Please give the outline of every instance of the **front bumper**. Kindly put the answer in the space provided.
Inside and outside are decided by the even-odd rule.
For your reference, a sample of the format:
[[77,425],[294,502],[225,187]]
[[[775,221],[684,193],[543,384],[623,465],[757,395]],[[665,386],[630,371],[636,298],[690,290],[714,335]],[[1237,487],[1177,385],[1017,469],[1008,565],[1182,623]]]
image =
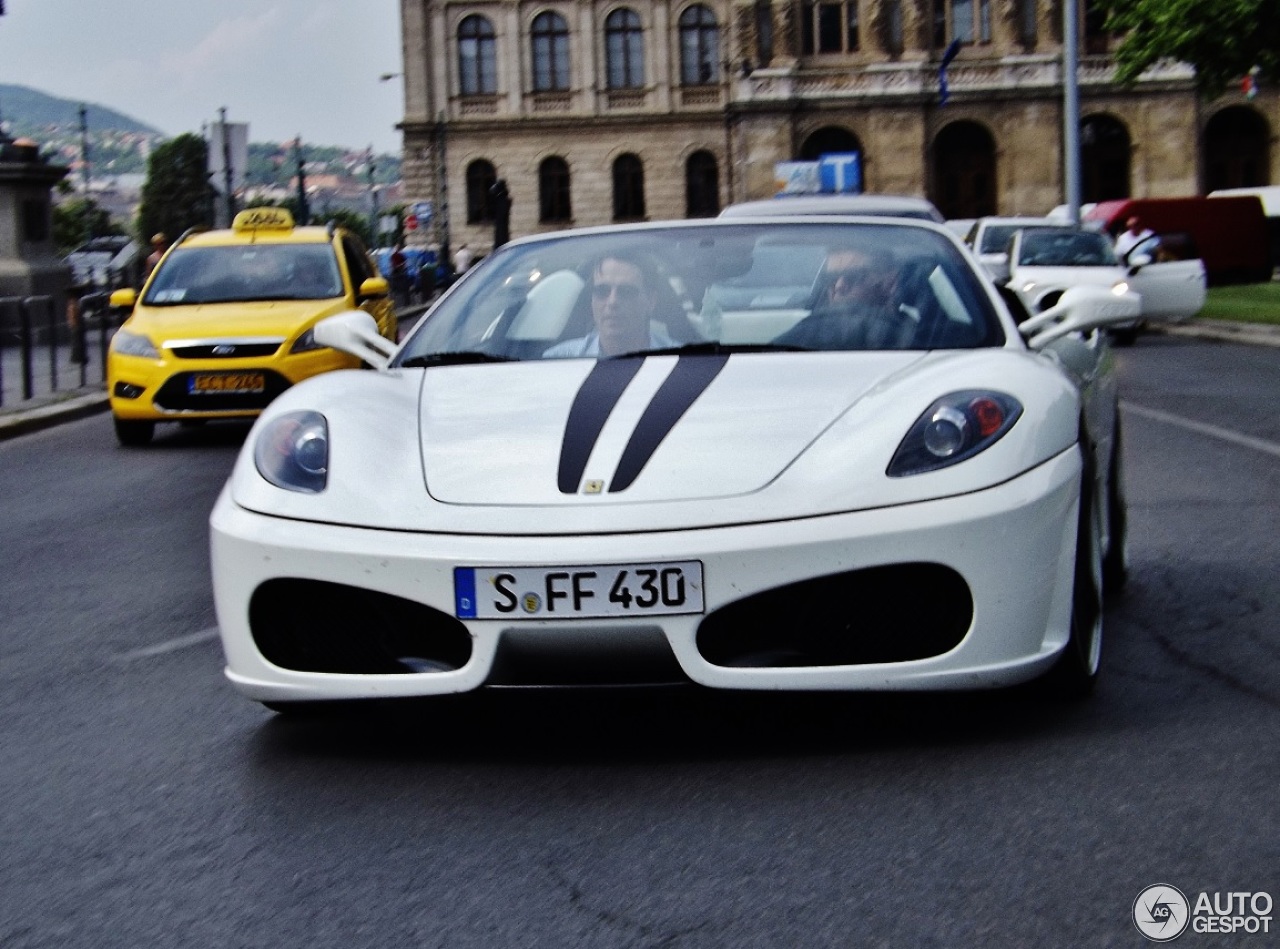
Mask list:
[[[645,636],[665,643],[684,677],[703,686],[737,689],[826,690],[920,690],[994,687],[1028,680],[1048,669],[1068,639],[1080,462],[1073,449],[1008,482],[980,492],[917,504],[787,521],[674,532],[531,537],[428,534],[362,529],[266,517],[237,507],[225,489],[210,518],[215,606],[231,683],[248,697],[269,701],[407,697],[468,691],[500,681],[495,673],[505,642],[536,649],[540,639],[561,649],[575,641],[608,651],[615,642],[621,657]],[[727,665],[700,647],[699,628],[712,615],[757,594],[809,580],[904,564],[938,566],[960,577],[972,603],[971,620],[944,653],[899,661]],[[311,671],[274,664],[262,655],[264,612],[250,606],[263,584],[285,580],[342,585],[433,608],[470,639],[461,665],[436,671],[365,672]],[[454,620],[453,567],[663,562],[701,560],[704,570],[705,615],[566,620]],[[349,613],[325,635],[359,639],[375,621]],[[837,605],[856,619],[863,604],[850,602]],[[915,593],[925,600],[934,592],[926,586]],[[845,634],[857,636],[855,621]]]

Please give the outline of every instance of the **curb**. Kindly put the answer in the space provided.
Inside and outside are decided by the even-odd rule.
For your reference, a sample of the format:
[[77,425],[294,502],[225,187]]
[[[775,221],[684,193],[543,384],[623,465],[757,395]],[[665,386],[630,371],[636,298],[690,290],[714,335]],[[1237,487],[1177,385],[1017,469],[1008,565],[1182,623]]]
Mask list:
[[1205,339],[1249,345],[1280,347],[1280,327],[1269,324],[1246,323],[1217,320],[1194,320],[1181,324],[1147,324],[1147,330],[1168,335]]
[[0,411],[0,440],[4,440],[55,426],[64,422],[76,420],[104,412],[109,408],[109,400],[105,390],[86,394],[81,394],[12,412]]

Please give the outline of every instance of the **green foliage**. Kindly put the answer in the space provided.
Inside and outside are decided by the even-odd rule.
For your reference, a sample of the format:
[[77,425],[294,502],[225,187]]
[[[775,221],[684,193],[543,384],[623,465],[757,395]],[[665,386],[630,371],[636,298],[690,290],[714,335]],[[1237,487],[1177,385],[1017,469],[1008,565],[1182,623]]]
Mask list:
[[207,174],[207,145],[199,135],[187,133],[165,142],[153,151],[148,164],[148,175],[143,187],[138,215],[137,235],[141,243],[147,244],[152,233],[162,232],[172,240],[193,226],[211,226],[215,192],[209,182]]
[[64,256],[74,250],[92,237],[119,235],[125,232],[111,220],[110,215],[93,201],[82,197],[53,205],[53,235],[58,254]]
[[368,217],[346,209],[331,209],[323,214],[313,212],[311,224],[322,225],[332,222],[357,234],[367,247],[373,247],[370,237],[370,223]]
[[1280,82],[1280,3],[1275,0],[1104,0],[1108,9],[1107,29],[1124,34],[1117,52],[1119,81],[1126,84],[1134,82],[1144,70],[1162,60],[1186,62],[1195,68],[1197,86],[1202,95],[1211,99],[1238,85],[1251,68],[1258,67],[1260,82]]

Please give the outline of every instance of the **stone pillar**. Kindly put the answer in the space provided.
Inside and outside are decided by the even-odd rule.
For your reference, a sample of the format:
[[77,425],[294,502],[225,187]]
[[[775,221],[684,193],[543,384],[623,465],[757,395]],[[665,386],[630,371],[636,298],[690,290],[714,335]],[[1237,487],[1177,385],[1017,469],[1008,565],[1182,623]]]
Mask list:
[[12,140],[0,133],[0,296],[24,296],[51,295],[57,313],[65,312],[67,291],[71,283],[70,268],[57,254],[53,238],[51,191],[55,184],[67,175],[68,168],[49,164],[40,156],[37,144],[27,139]]

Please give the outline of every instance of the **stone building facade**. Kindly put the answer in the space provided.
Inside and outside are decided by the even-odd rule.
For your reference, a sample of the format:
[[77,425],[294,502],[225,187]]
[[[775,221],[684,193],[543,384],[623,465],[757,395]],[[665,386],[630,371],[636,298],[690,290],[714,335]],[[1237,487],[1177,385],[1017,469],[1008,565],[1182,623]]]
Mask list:
[[[926,196],[949,217],[1046,212],[1063,201],[1062,0],[401,0],[405,107],[403,124],[406,201],[430,202],[431,216],[410,238],[414,243],[465,243],[482,252],[493,242],[493,183],[504,181],[511,198],[510,231],[515,236],[574,226],[715,214],[724,204],[774,194],[776,163],[856,151],[861,157],[863,191]],[[1101,31],[1102,17],[1090,0],[1079,0],[1082,200],[1183,195],[1280,182],[1280,94],[1232,92],[1211,103],[1196,97],[1188,67],[1163,64],[1126,89],[1113,82],[1115,40]],[[947,96],[940,94],[940,66],[949,48],[956,53],[945,70]]]

